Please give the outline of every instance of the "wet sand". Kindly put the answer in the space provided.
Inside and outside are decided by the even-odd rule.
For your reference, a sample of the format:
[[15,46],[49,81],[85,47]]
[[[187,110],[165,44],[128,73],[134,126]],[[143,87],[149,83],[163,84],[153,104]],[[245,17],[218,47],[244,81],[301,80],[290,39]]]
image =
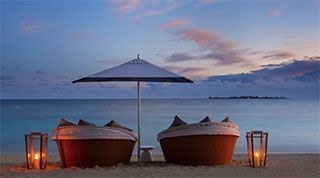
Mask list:
[[59,160],[59,156],[55,154],[48,155],[48,165],[46,170],[26,170],[24,154],[1,154],[1,177],[69,177],[67,178],[75,177],[79,178],[84,177],[320,177],[320,167],[319,162],[320,154],[271,154],[269,155],[266,168],[252,168],[248,166],[246,155],[235,155],[232,164],[228,166],[184,166],[164,163],[164,159],[162,155],[154,155],[154,162],[141,164],[137,164],[135,155],[132,159],[132,163],[126,165],[122,164],[110,167],[100,167],[81,169],[75,167],[66,169],[62,168]]

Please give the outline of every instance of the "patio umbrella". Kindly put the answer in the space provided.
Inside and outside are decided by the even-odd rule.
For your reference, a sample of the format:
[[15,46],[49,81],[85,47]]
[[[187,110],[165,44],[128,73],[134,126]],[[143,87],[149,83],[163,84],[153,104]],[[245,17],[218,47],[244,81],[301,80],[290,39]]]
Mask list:
[[137,112],[138,146],[138,161],[140,161],[140,102],[140,82],[166,82],[189,83],[193,83],[193,81],[154,65],[144,60],[139,58],[139,54],[138,53],[137,58],[123,64],[107,69],[89,76],[80,79],[72,82],[72,83],[83,82],[113,82],[111,81],[131,82],[132,81],[137,82]]

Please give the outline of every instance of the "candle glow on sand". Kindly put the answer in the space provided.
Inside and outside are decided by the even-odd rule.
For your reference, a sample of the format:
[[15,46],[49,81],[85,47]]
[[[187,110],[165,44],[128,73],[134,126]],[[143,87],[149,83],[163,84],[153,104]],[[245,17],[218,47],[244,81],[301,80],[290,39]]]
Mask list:
[[268,142],[268,137],[269,133],[268,132],[258,131],[253,131],[249,132],[246,132],[247,148],[247,154],[248,158],[249,166],[256,167],[265,167],[267,162]]
[[39,153],[35,153],[34,156],[33,164],[35,165],[33,165],[34,169],[40,169],[40,164]]
[[260,156],[259,152],[255,152],[254,155],[254,167],[258,167],[260,164]]
[[26,161],[26,168],[29,169],[44,169],[46,168],[47,160],[47,150],[48,134],[39,132],[32,132],[29,134],[25,134],[25,141]]

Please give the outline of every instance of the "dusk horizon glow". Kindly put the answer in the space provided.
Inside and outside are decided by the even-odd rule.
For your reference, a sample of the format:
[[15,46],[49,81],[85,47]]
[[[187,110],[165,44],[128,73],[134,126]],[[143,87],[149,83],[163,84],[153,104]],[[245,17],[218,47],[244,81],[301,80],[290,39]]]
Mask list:
[[285,96],[289,98],[319,98],[320,52],[319,1],[274,1],[270,2],[234,1],[178,1],[111,0],[107,1],[80,2],[28,1],[1,1],[1,99],[100,99],[107,98],[116,99],[135,98],[135,83],[99,83],[71,84],[72,81],[134,59],[138,53],[142,59],[195,81],[193,84],[142,83],[142,98],[206,98],[210,96],[239,96],[243,95],[264,96]]

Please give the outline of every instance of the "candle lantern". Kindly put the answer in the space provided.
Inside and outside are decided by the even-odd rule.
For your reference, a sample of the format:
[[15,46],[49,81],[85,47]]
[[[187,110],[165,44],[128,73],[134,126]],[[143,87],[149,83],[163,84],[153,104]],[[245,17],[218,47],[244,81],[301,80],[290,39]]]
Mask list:
[[250,132],[246,132],[247,146],[247,153],[248,157],[249,165],[253,167],[264,167],[266,166],[267,154],[268,134],[267,132],[259,131],[252,131]]
[[36,132],[32,132],[29,134],[25,134],[25,141],[26,155],[26,159],[27,169],[44,169],[46,168],[47,156],[47,148],[48,134],[46,133]]

